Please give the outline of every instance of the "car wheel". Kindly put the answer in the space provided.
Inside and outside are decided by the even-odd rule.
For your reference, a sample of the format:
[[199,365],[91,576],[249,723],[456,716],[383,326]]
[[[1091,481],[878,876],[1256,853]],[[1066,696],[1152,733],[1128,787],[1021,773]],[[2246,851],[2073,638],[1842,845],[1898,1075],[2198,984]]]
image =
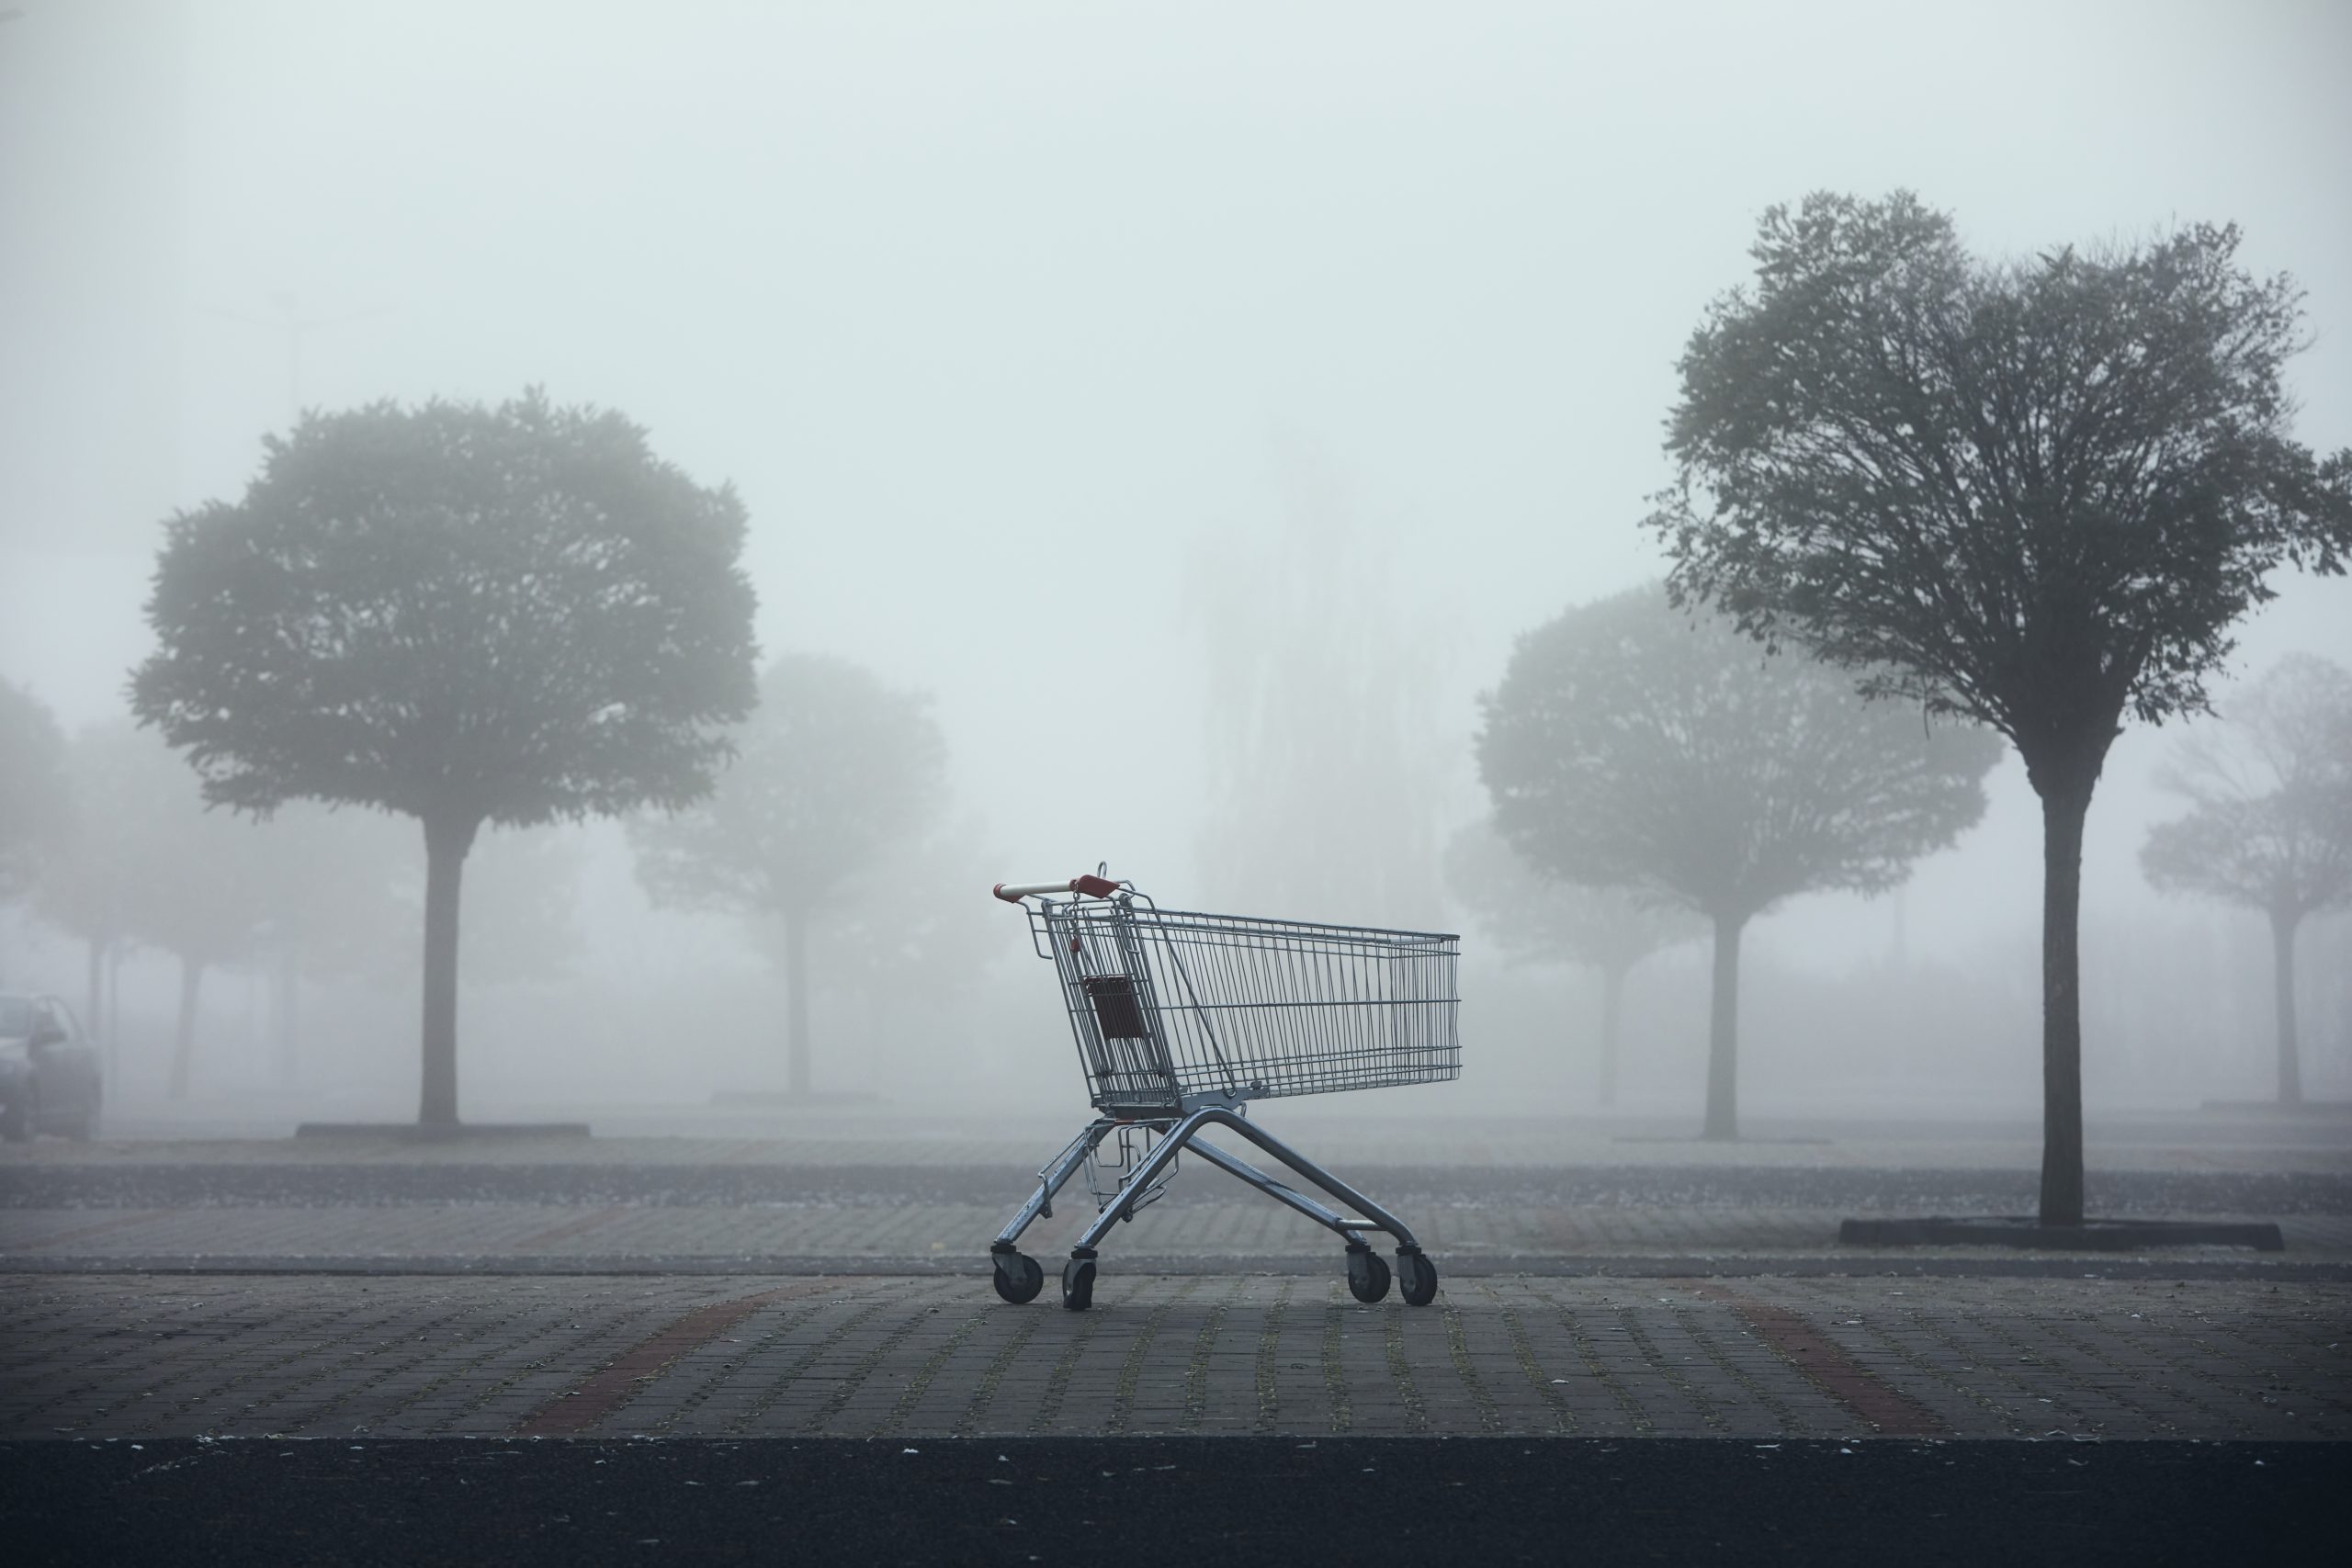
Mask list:
[[29,1089],[25,1094],[12,1100],[0,1113],[0,1138],[11,1143],[29,1142],[34,1135],[35,1124],[33,1096]]

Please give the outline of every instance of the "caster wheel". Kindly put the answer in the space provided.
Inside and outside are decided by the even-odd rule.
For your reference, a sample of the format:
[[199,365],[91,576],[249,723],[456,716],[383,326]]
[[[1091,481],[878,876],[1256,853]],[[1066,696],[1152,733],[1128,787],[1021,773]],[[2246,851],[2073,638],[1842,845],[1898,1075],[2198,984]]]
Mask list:
[[1432,1263],[1418,1250],[1408,1252],[1400,1250],[1397,1255],[1397,1272],[1402,1298],[1408,1305],[1420,1306],[1429,1304],[1435,1297],[1438,1282],[1437,1270]]
[[993,1254],[993,1283],[997,1293],[1006,1302],[1017,1304],[1029,1303],[1041,1292],[1043,1281],[1042,1268],[1035,1259],[1016,1252]]
[[1063,1304],[1067,1310],[1084,1311],[1091,1307],[1093,1286],[1096,1275],[1096,1263],[1092,1258],[1073,1258],[1065,1265],[1062,1280]]
[[1377,1303],[1385,1297],[1391,1286],[1391,1271],[1385,1260],[1367,1247],[1350,1247],[1347,1258],[1347,1273],[1350,1291],[1357,1301],[1367,1303]]

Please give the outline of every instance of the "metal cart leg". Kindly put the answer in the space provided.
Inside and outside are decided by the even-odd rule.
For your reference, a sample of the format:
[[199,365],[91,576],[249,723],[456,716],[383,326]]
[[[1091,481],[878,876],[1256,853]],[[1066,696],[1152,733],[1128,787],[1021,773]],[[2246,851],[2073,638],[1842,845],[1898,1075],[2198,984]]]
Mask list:
[[1017,1240],[1035,1219],[1051,1216],[1053,1197],[1066,1185],[1117,1122],[1102,1117],[1084,1129],[1065,1150],[1039,1172],[1039,1186],[990,1247],[995,1288],[1002,1299],[1018,1304],[1034,1299],[1043,1288],[1042,1267],[1018,1250]]
[[1191,1145],[1192,1151],[1214,1165],[1353,1242],[1361,1231],[1379,1227],[1350,1221],[1343,1215],[1317,1202],[1210,1143],[1196,1139]]
[[[1377,1301],[1388,1289],[1387,1271],[1362,1243],[1359,1233],[1369,1228],[1386,1232],[1395,1241],[1404,1296],[1409,1304],[1426,1304],[1435,1294],[1437,1274],[1408,1228],[1397,1218],[1277,1138],[1222,1107],[1205,1107],[1192,1112],[1172,1127],[1128,1179],[1129,1189],[1141,1191],[1189,1144],[1213,1164],[1344,1235],[1349,1240],[1351,1287],[1361,1300]],[[1355,1224],[1213,1145],[1191,1142],[1203,1126],[1227,1127],[1270,1153],[1367,1218],[1364,1224]],[[1099,1244],[1127,1212],[1125,1203],[1114,1203],[1103,1210],[1076,1243],[1063,1272],[1064,1305],[1076,1311],[1090,1306]],[[1370,1261],[1359,1262],[1359,1251]]]

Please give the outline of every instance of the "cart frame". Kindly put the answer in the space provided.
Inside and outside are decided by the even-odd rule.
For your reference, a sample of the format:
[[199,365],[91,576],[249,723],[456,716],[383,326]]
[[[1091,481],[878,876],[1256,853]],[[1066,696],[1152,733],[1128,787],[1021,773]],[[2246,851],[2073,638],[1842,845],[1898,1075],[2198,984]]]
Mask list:
[[[1026,1303],[1042,1291],[1043,1269],[1018,1249],[1019,1237],[1037,1219],[1052,1217],[1054,1198],[1082,1171],[1099,1211],[1063,1265],[1063,1305],[1076,1311],[1091,1305],[1100,1248],[1114,1227],[1161,1196],[1185,1150],[1337,1234],[1344,1241],[1351,1292],[1368,1303],[1386,1295],[1391,1271],[1365,1237],[1383,1233],[1394,1243],[1399,1288],[1408,1304],[1424,1305],[1436,1295],[1437,1270],[1402,1220],[1247,1117],[1249,1101],[1282,1096],[1447,1080],[1459,1076],[1455,979],[1456,935],[1161,910],[1131,886],[1097,875],[1056,884],[999,885],[997,897],[1028,908],[1036,952],[1056,964],[1097,1116],[1038,1172],[1036,1188],[989,1247],[995,1288],[1007,1302]],[[1216,1128],[1253,1144],[1332,1201],[1325,1203],[1200,1135]]]

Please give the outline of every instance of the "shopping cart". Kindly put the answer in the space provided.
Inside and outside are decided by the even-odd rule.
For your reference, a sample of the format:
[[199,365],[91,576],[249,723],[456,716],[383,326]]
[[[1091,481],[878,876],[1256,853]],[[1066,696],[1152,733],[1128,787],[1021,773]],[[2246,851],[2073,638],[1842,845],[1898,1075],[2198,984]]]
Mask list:
[[[1250,1100],[1453,1079],[1459,1076],[1455,936],[1159,909],[1130,884],[1095,875],[1052,883],[997,886],[996,897],[1026,908],[1037,953],[1055,963],[1096,1117],[1038,1176],[1038,1187],[991,1246],[995,1289],[1006,1302],[1028,1303],[1042,1291],[1043,1269],[1016,1245],[1033,1221],[1051,1214],[1054,1196],[1082,1169],[1099,1211],[1062,1268],[1063,1305],[1076,1311],[1091,1306],[1099,1248],[1112,1227],[1161,1196],[1184,1149],[1334,1231],[1345,1241],[1348,1284],[1358,1301],[1379,1302],[1390,1289],[1391,1271],[1364,1236],[1384,1232],[1395,1242],[1399,1292],[1413,1306],[1434,1299],[1438,1273],[1402,1222],[1245,1117]],[[1253,1142],[1361,1219],[1308,1197],[1198,1135],[1215,1126]]]

